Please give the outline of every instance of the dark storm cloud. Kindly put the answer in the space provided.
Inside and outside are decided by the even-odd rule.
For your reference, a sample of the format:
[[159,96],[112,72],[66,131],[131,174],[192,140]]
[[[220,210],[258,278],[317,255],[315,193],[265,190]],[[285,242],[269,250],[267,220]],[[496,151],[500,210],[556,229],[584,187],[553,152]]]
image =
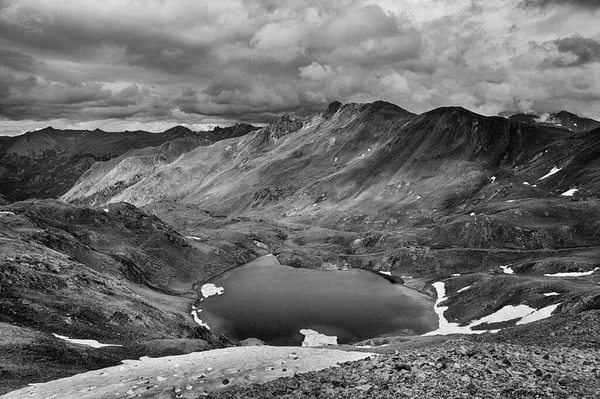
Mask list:
[[575,6],[593,9],[597,9],[600,8],[600,1],[596,0],[526,0],[521,3],[522,6],[527,7],[531,7],[544,8],[552,6]]
[[600,42],[596,40],[579,36],[572,36],[574,37],[563,38],[553,41],[557,49],[561,54],[566,54],[570,58],[562,57],[553,60],[553,65],[560,67],[577,67],[596,62],[600,62]]
[[28,55],[13,50],[0,47],[0,65],[14,70],[30,72],[35,68],[38,63],[34,58]]
[[[268,122],[283,114],[307,115],[323,109],[330,101],[363,102],[385,99],[418,113],[441,105],[460,105],[480,113],[495,114],[513,108],[552,106],[599,108],[592,95],[600,90],[600,82],[596,74],[581,74],[579,67],[596,68],[600,31],[594,13],[599,2],[534,0],[511,2],[463,0],[222,0],[215,2],[188,0],[0,0],[0,118],[41,120],[52,117],[83,121],[95,118],[162,121],[180,118],[191,122],[220,120]],[[529,41],[538,43],[538,47],[527,46]]]

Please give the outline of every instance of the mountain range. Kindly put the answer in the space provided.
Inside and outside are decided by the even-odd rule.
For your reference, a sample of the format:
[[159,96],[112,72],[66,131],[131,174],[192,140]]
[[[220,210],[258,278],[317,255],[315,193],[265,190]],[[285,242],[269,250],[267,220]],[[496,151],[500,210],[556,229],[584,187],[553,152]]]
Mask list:
[[[557,307],[550,319],[529,325],[487,322],[486,329],[500,328],[502,340],[521,345],[541,344],[599,348],[600,308],[600,214],[600,122],[563,112],[539,117],[528,114],[489,118],[458,107],[439,108],[417,115],[385,101],[365,104],[331,103],[324,111],[303,119],[288,115],[263,128],[241,125],[199,133],[180,127],[158,134],[144,132],[58,131],[50,128],[0,140],[0,241],[1,278],[0,323],[3,332],[0,341],[6,390],[105,366],[139,355],[176,354],[233,344],[224,337],[217,337],[193,322],[188,307],[199,294],[199,287],[212,277],[268,253],[274,254],[282,264],[316,269],[361,268],[388,273],[406,285],[435,296],[434,282],[446,283],[445,317],[464,326],[508,306]],[[101,340],[125,346],[83,350],[52,337],[53,333]],[[10,341],[15,335],[23,338],[18,345]],[[567,328],[575,323],[584,334]]]

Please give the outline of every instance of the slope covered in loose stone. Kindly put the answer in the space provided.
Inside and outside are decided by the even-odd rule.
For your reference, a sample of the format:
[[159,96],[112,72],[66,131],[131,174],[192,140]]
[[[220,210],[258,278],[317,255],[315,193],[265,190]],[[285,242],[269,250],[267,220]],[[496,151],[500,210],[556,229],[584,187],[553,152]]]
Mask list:
[[[53,200],[31,200],[0,206],[0,393],[34,382],[45,381],[89,370],[116,364],[123,359],[186,353],[226,345],[227,341],[216,337],[196,324],[190,312],[203,282],[215,275],[267,253],[265,249],[257,245],[258,240],[272,245],[279,240],[277,230],[265,228],[262,232],[238,230],[206,229],[200,234],[204,238],[183,236],[155,216],[127,204],[115,204],[95,209],[74,206]],[[124,346],[95,349],[59,340],[54,334],[76,339],[90,339]]]
[[[593,266],[594,253],[582,254],[519,251],[592,247],[600,244],[597,234],[599,209],[595,196],[600,192],[597,131],[575,134],[565,130],[549,129],[495,117],[484,117],[460,108],[441,108],[416,116],[389,103],[377,102],[370,104],[331,104],[325,112],[303,121],[287,117],[267,127],[238,139],[222,141],[210,147],[199,147],[170,162],[147,165],[144,156],[126,156],[104,164],[98,164],[62,198],[69,201],[92,204],[100,202],[124,201],[149,206],[162,217],[167,217],[168,208],[151,204],[175,202],[197,206],[219,215],[270,220],[299,229],[289,241],[297,248],[282,249],[288,263],[298,256],[315,265],[310,254],[299,254],[308,247],[319,246],[321,262],[346,262],[389,270],[404,265],[399,274],[442,274],[462,266],[461,271],[504,264],[518,259],[535,260],[568,256],[585,269]],[[560,194],[577,187],[574,198],[590,200],[578,204]],[[366,258],[369,252],[386,252],[385,256]],[[464,248],[462,251],[431,251],[445,248]],[[474,253],[468,249],[490,249],[495,251]],[[340,259],[339,255],[365,256]],[[550,271],[561,271],[556,262]]]
[[0,193],[12,200],[21,200],[34,197],[41,198],[57,197],[67,191],[88,168],[96,161],[105,161],[120,155],[130,150],[156,146],[173,141],[181,141],[177,145],[182,149],[190,150],[201,145],[208,145],[221,139],[244,135],[255,128],[249,125],[237,125],[229,128],[218,128],[210,132],[194,132],[184,127],[178,126],[161,133],[152,133],[143,131],[105,132],[98,129],[93,131],[83,130],[57,130],[50,127],[15,137],[0,137]]

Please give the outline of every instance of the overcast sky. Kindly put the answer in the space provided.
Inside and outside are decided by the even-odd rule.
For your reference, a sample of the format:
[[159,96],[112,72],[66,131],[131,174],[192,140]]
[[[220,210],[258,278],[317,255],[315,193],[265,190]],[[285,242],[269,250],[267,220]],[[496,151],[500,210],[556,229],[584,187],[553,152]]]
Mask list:
[[389,101],[418,114],[440,106],[457,105],[485,115],[566,110],[600,120],[600,0],[391,0],[371,1],[337,0],[250,0],[0,0],[0,135],[10,135],[51,125],[57,128],[83,128],[111,130],[142,129],[159,132],[179,123],[197,129],[240,122],[267,123],[282,114],[303,116],[323,110],[330,101],[353,102]]

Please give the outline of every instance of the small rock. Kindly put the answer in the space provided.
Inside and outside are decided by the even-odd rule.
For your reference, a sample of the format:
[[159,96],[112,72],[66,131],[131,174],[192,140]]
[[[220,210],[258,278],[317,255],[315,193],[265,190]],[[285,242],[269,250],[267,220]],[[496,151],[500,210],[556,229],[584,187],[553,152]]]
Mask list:
[[395,365],[395,369],[399,371],[404,370],[411,371],[412,369],[412,368],[409,364],[403,363],[396,363]]
[[478,389],[477,385],[472,381],[470,381],[466,388],[469,390],[471,394],[475,393]]
[[361,391],[361,392],[365,392],[369,391],[372,387],[372,385],[368,384],[365,384],[357,386],[356,385],[355,389]]

